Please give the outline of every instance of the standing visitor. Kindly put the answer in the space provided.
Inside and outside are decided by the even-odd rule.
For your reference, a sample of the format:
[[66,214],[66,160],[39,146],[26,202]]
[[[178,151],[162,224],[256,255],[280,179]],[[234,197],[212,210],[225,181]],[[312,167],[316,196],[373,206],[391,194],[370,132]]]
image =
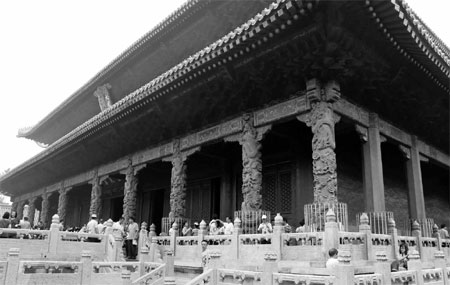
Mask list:
[[439,232],[440,237],[445,239],[449,238],[449,234],[447,228],[446,229],[446,224],[441,224],[441,226]]
[[192,235],[194,236],[198,236],[199,228],[199,223],[195,222],[194,225],[194,227],[192,231]]
[[31,223],[30,225],[29,219],[28,217],[24,217],[22,221],[21,221],[19,225],[21,229],[31,229]]
[[[98,224],[97,220],[97,216],[96,214],[92,214],[91,217],[91,219],[86,226],[86,229],[88,234],[98,234],[98,230],[97,228]],[[89,242],[100,242],[100,240],[98,238],[94,237],[88,237],[87,240]]]
[[16,227],[19,223],[19,219],[17,217],[17,213],[16,211],[12,211],[10,217],[10,226],[12,229],[16,228]]
[[272,233],[272,227],[271,223],[267,221],[267,217],[268,216],[264,215],[262,217],[262,222],[259,226],[257,231],[263,234],[267,234]]
[[188,222],[185,222],[183,227],[182,230],[182,236],[191,236],[192,234],[192,228],[190,227]]
[[297,233],[301,233],[305,232],[305,223],[304,219],[302,219],[299,224],[299,227],[297,227],[296,232]]
[[[0,228],[8,228],[10,225],[10,214],[9,212],[5,212],[0,220]],[[5,233],[1,233],[3,234],[0,234],[0,238],[5,238],[9,237],[9,235]]]
[[136,259],[137,251],[137,244],[139,228],[138,224],[135,221],[133,217],[130,217],[128,226],[127,230],[127,234],[125,243],[126,249],[126,258],[129,259]]
[[206,240],[202,240],[201,244],[202,248],[202,262],[203,272],[205,272],[207,268],[210,258],[209,250],[207,249],[208,245],[208,242]]
[[338,250],[335,248],[331,248],[328,253],[329,254],[329,258],[326,263],[326,268],[329,269],[333,269],[337,268],[338,264],[339,264],[338,257]]
[[224,224],[223,228],[223,232],[225,235],[229,235],[233,234],[234,230],[234,226],[230,218],[228,217],[226,217],[226,222],[222,223]]
[[408,263],[407,265],[409,258],[408,251],[408,247],[406,243],[401,243],[399,249],[399,254],[397,258],[391,265],[391,271],[394,272],[399,271],[403,271],[408,270]]

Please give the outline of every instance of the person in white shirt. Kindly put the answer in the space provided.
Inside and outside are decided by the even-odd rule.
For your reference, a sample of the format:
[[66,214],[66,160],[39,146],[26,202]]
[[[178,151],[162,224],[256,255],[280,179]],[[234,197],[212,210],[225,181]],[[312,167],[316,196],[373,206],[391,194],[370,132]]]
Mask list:
[[442,224],[440,228],[439,233],[440,237],[444,239],[448,239],[449,238],[449,234],[448,232],[445,224]]
[[333,269],[337,268],[338,264],[339,264],[338,257],[338,250],[335,248],[331,248],[328,253],[329,253],[330,258],[327,260],[326,264],[326,268],[329,269]]
[[[98,234],[98,227],[97,217],[96,213],[91,215],[91,219],[88,223],[86,227],[87,233],[90,234]],[[88,237],[87,240],[89,242],[99,242],[101,241],[97,238],[93,237]]]
[[297,227],[296,232],[297,233],[301,233],[305,232],[305,223],[304,219],[302,219],[299,224],[299,227]]
[[233,234],[234,230],[234,226],[230,218],[228,217],[226,217],[226,222],[222,223],[224,224],[223,228],[223,232],[225,235],[229,235]]
[[272,233],[272,224],[267,221],[267,217],[268,216],[264,215],[262,217],[262,222],[259,226],[258,228],[258,232],[261,232],[263,234],[267,234]]
[[97,231],[99,234],[103,234],[103,233],[105,226],[102,219],[100,219],[98,224],[97,227]]
[[129,217],[129,223],[127,229],[127,236],[125,242],[127,259],[136,259],[137,253],[137,243],[139,235],[139,227],[137,223],[135,221],[133,217]]

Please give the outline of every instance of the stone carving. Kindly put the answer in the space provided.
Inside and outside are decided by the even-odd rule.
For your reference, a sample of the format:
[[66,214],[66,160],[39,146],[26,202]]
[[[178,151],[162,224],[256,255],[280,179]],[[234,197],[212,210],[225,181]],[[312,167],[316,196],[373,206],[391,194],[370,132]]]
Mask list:
[[297,98],[271,106],[262,110],[255,112],[254,126],[258,126],[280,120],[280,119],[299,114],[307,110],[306,97],[299,94],[294,94],[297,96],[302,96]]
[[242,176],[243,182],[242,186],[243,200],[241,208],[242,211],[257,211],[261,209],[262,201],[261,191],[262,189],[262,171],[261,148],[261,144],[257,139],[258,134],[253,125],[253,118],[249,115],[244,115],[243,120],[243,131],[240,142],[242,146],[243,171]]
[[131,217],[136,218],[136,211],[137,193],[137,189],[138,179],[134,172],[134,169],[132,165],[132,161],[133,160],[129,159],[128,166],[125,172],[126,178],[125,176],[124,193],[123,214],[126,222]]
[[44,193],[42,196],[41,212],[41,216],[40,220],[43,222],[44,226],[47,226],[48,211],[49,203],[49,195],[48,193]]
[[105,84],[103,85],[98,87],[94,93],[94,96],[98,98],[99,104],[101,111],[103,111],[108,108],[112,106],[112,102],[109,94],[109,90],[111,87],[111,85],[109,84]]
[[98,172],[96,172],[91,182],[92,188],[91,192],[90,211],[90,216],[94,214],[99,215],[101,211],[101,202],[102,191],[100,183],[100,179],[98,176]]
[[17,217],[20,221],[23,217],[24,211],[25,201],[20,201],[19,203],[18,201],[17,212]]
[[29,221],[31,224],[32,225],[34,224],[34,220],[35,212],[36,208],[35,203],[37,199],[37,197],[33,197],[29,199],[29,211],[28,213]]
[[306,123],[312,129],[313,137],[312,141],[313,159],[314,193],[314,203],[332,202],[331,203],[337,202],[337,189],[336,156],[334,150],[336,146],[335,141],[335,136],[334,125],[338,122],[340,117],[333,112],[332,103],[339,98],[339,86],[334,82],[330,82],[323,89],[315,79],[307,82],[307,94],[311,107],[310,112],[298,117],[299,120]]
[[68,202],[68,196],[67,198],[68,191],[71,189],[67,188],[64,188],[64,186],[61,182],[61,187],[59,191],[58,210],[58,216],[59,216],[61,220],[65,220],[67,206]]
[[170,203],[170,207],[169,220],[173,220],[176,218],[185,218],[185,208],[186,186],[186,168],[185,161],[188,156],[183,156],[180,150],[180,141],[176,140],[173,145],[173,156],[171,161],[172,163],[171,184]]

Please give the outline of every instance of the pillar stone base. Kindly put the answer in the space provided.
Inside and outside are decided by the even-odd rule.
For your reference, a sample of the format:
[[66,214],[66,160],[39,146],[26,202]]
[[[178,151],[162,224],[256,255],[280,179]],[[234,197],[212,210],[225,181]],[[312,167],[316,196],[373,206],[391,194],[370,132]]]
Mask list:
[[305,223],[307,231],[315,232],[316,231],[324,231],[325,227],[326,218],[326,214],[330,208],[333,210],[336,216],[336,221],[339,226],[339,230],[344,231],[348,231],[348,212],[346,203],[337,202],[335,203],[318,203],[306,204],[304,208]]
[[[367,215],[369,220],[369,224],[371,228],[371,233],[378,234],[388,234],[388,222],[390,219],[394,219],[394,215],[393,212],[387,211],[382,211],[380,212],[366,212]],[[356,216],[356,222],[358,226],[360,223],[360,217],[362,213],[358,213]]]
[[267,221],[270,222],[271,220],[271,213],[272,212],[268,211],[258,210],[260,211],[235,211],[234,216],[235,214],[235,218],[239,218],[241,221],[242,234],[256,234],[258,228],[262,221],[262,216],[265,215],[267,216]]

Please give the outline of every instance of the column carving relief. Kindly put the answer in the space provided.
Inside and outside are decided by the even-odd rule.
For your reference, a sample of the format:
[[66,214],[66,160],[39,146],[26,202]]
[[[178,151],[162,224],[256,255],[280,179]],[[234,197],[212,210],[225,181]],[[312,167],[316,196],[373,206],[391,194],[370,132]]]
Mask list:
[[131,157],[128,161],[128,165],[127,169],[122,173],[125,174],[124,194],[123,213],[125,220],[127,221],[129,217],[133,217],[136,219],[137,194],[137,189],[138,181],[137,174],[139,170],[146,166],[144,165],[137,167],[132,167],[132,160]]
[[40,219],[43,223],[45,227],[47,227],[47,223],[49,202],[49,195],[48,193],[44,193],[42,196],[41,213],[41,217]]
[[240,144],[242,145],[242,159],[243,163],[242,182],[242,187],[243,201],[241,207],[241,211],[256,211],[261,210],[262,202],[262,197],[261,193],[262,187],[262,167],[261,150],[262,146],[259,141],[262,139],[262,134],[258,136],[258,132],[253,125],[253,116],[247,114],[243,116],[243,129],[240,140]]
[[25,204],[25,201],[20,201],[21,202],[18,202],[17,213],[17,217],[20,221],[23,217],[24,208]]
[[69,191],[72,188],[64,188],[64,186],[62,182],[59,191],[58,209],[58,213],[60,220],[61,221],[65,221],[66,213],[68,202],[68,197],[67,195]]
[[315,80],[311,80],[307,82],[307,97],[311,108],[310,112],[299,116],[297,118],[311,128],[313,133],[312,148],[314,187],[314,203],[337,202],[337,174],[336,169],[337,167],[335,149],[336,145],[335,140],[335,132],[334,125],[339,121],[340,117],[334,112],[332,103],[336,101],[340,98],[340,92],[339,85],[335,82],[329,82],[323,87]]
[[90,211],[89,210],[90,216],[94,214],[98,215],[101,213],[102,199],[101,201],[102,195],[102,189],[100,183],[100,179],[98,176],[98,172],[96,171],[93,178],[90,183],[92,186],[91,192]]
[[98,100],[101,111],[103,111],[108,108],[112,106],[112,102],[110,97],[109,90],[111,87],[111,85],[109,84],[105,84],[103,85],[98,87],[94,93],[94,96],[98,98]]
[[30,225],[34,225],[34,220],[35,212],[36,208],[35,203],[37,199],[37,197],[33,197],[29,199],[29,214],[28,212],[29,222],[32,224]]

